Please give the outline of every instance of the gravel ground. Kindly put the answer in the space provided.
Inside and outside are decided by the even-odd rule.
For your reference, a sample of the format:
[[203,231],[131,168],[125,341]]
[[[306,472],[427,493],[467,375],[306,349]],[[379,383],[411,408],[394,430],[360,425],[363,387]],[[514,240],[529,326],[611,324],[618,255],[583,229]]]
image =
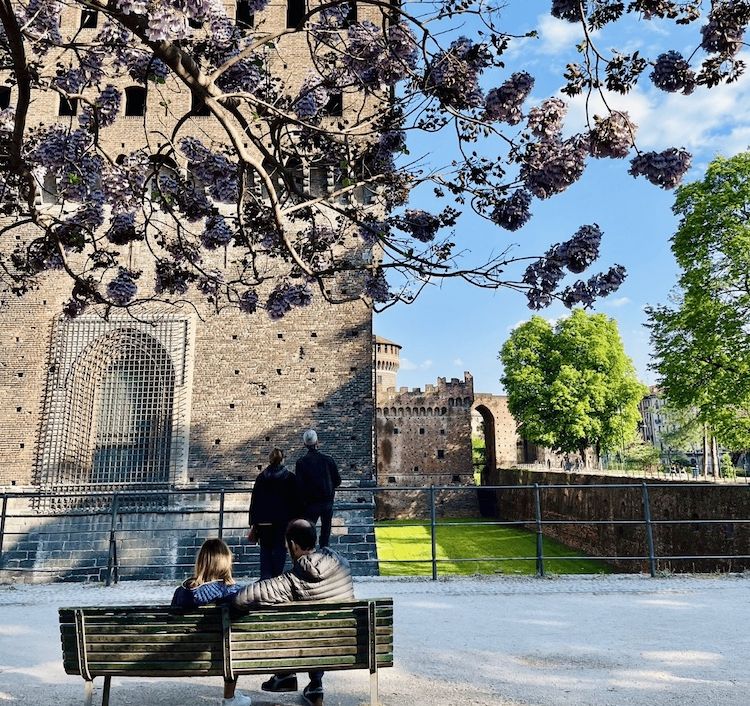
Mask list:
[[[358,597],[393,596],[395,605],[396,665],[380,673],[381,700],[384,706],[468,706],[750,706],[750,576],[652,578],[628,576],[594,576],[541,579],[518,577],[456,578],[435,582],[419,579],[369,579],[356,582]],[[154,582],[128,582],[114,587],[74,584],[0,586],[0,703],[57,706],[82,703],[83,683],[81,677],[64,675],[61,664],[56,610],[59,606],[168,603],[173,586]],[[160,706],[220,704],[220,679],[114,679],[111,706]],[[343,672],[326,676],[326,706],[363,706],[369,703],[367,673]],[[253,696],[254,706],[283,706],[301,702],[295,693],[274,697],[259,691],[260,678],[241,678],[240,688]]]

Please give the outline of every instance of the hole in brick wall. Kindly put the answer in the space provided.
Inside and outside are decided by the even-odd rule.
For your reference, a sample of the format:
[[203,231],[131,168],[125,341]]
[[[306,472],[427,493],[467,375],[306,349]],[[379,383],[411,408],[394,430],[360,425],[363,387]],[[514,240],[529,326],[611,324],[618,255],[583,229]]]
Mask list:
[[445,453],[444,450],[440,449],[438,449],[437,452],[437,457],[438,459],[442,459],[445,457]]
[[24,374],[23,372],[19,372],[18,375],[19,378],[21,378],[25,375]]
[[236,340],[238,339],[238,335],[234,334],[232,336],[232,340]]
[[351,337],[355,337],[359,336],[359,330],[354,329],[356,330],[350,330],[350,335]]
[[414,466],[413,470],[414,472],[418,472],[419,471],[419,467],[418,466]]
[[278,375],[282,375],[282,369],[277,369],[276,371]]
[[315,332],[311,332],[310,336],[312,337],[310,338],[315,338],[317,337],[317,333]]
[[235,375],[239,375],[240,371],[236,369],[235,369],[234,373]]
[[280,409],[281,407],[281,403],[277,403],[276,407],[278,408],[276,409]]
[[396,477],[394,476],[389,476],[387,482],[390,484],[395,484],[396,482]]
[[300,347],[299,352],[299,358],[302,359],[303,359],[305,354],[304,349],[303,347]]
[[419,430],[419,434],[422,435],[426,434],[425,433],[425,429],[424,428],[420,428]]
[[445,429],[441,429],[440,432],[441,435],[445,435],[446,432]]
[[16,408],[16,412],[21,412],[22,410],[23,409],[19,406],[17,407]]
[[263,469],[262,465],[258,465],[257,468],[258,470],[262,470]]
[[11,480],[11,485],[14,486],[15,486],[17,481],[15,480]]
[[15,341],[18,342],[20,341],[20,338],[19,337],[15,337]]
[[357,440],[357,436],[354,436],[354,435],[349,438],[352,440]]
[[43,300],[43,305],[47,305],[47,300],[45,300],[47,299]]
[[265,441],[268,441],[266,442],[270,441],[271,437],[270,436],[266,436],[265,439]]
[[234,403],[230,403],[229,405],[229,409],[235,409],[235,405]]
[[461,480],[459,475],[453,475],[452,478],[452,482],[456,483],[460,483]]
[[355,372],[357,369],[357,367],[355,366],[351,366],[350,368],[350,372]]
[[278,333],[277,336],[278,339],[283,339],[283,335],[282,333]]
[[214,443],[215,445],[219,445],[220,443],[220,439],[215,439]]
[[310,370],[311,373],[315,373],[316,369],[313,367],[311,367]]
[[320,408],[324,407],[325,403],[323,402],[318,402],[317,405],[318,408]]
[[195,483],[195,478],[193,477],[189,477],[189,482],[193,483],[194,481]]
[[25,448],[25,444],[24,443],[20,443],[19,446],[21,449]]
[[393,434],[397,434],[399,433],[399,429],[396,427],[394,427],[393,432]]

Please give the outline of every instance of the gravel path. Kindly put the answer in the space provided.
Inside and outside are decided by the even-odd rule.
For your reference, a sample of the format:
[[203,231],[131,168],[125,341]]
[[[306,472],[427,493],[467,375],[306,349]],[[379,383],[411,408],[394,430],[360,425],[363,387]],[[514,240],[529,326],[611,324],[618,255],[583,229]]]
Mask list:
[[[672,577],[595,576],[540,579],[520,577],[456,578],[435,582],[417,579],[369,579],[356,582],[358,597],[393,596],[395,604],[396,667],[381,671],[381,699],[384,706],[521,706],[750,706],[750,577]],[[59,706],[82,703],[83,680],[65,675],[61,667],[56,610],[62,605],[149,604],[168,602],[174,587],[156,582],[128,582],[114,587],[74,584],[0,586],[0,705]],[[112,706],[175,706],[220,704],[220,679],[113,679]],[[326,676],[326,706],[360,706],[369,703],[367,674],[363,672],[343,672]],[[253,696],[254,706],[299,704],[299,695],[291,694],[275,698],[259,691],[260,678],[241,678],[240,688]]]

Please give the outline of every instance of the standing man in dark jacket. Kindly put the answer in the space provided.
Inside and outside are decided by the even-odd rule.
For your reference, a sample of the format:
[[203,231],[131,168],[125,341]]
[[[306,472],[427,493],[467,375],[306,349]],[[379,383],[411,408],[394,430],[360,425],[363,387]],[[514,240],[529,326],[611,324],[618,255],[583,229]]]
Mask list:
[[309,429],[303,435],[303,440],[307,450],[305,455],[296,461],[295,472],[303,517],[315,525],[320,518],[321,526],[319,547],[328,547],[330,538],[335,489],[342,483],[335,461],[329,456],[317,450],[318,438],[315,430]]
[[[288,549],[293,561],[293,569],[277,577],[258,581],[242,588],[232,599],[232,603],[237,609],[246,610],[254,607],[280,604],[297,601],[342,601],[354,599],[353,583],[348,562],[337,553],[327,548],[315,550],[316,532],[314,525],[307,520],[299,519],[291,522],[287,528],[286,537]],[[303,699],[311,706],[323,706],[323,670],[309,671],[310,684],[303,690]],[[298,688],[296,674],[277,674],[262,685],[263,690],[274,692],[294,691]]]

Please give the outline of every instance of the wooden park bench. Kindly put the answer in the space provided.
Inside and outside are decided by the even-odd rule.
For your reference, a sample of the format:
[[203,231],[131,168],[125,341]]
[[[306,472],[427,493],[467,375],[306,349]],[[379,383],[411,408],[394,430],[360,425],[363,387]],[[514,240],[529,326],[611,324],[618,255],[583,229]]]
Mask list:
[[296,671],[369,669],[371,706],[378,706],[378,668],[393,666],[393,599],[373,599],[334,603],[294,603],[257,609],[245,614],[236,613],[227,606],[209,606],[189,611],[161,606],[140,606],[61,608],[59,612],[64,668],[67,674],[79,674],[85,679],[84,704],[90,706],[93,698],[93,679],[104,676],[102,706],[109,706],[111,677],[176,677],[223,676],[225,680],[234,680],[239,676]]

